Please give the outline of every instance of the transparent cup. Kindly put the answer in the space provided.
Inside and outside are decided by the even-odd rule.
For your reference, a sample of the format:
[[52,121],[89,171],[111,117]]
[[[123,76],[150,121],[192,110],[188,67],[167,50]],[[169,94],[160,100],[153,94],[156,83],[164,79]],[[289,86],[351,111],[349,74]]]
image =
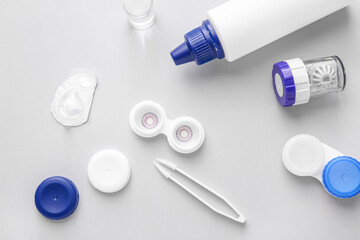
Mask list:
[[127,14],[129,22],[133,28],[137,29],[142,30],[149,28],[154,24],[155,20],[155,13],[153,5],[153,0],[125,0],[123,6],[124,9]]

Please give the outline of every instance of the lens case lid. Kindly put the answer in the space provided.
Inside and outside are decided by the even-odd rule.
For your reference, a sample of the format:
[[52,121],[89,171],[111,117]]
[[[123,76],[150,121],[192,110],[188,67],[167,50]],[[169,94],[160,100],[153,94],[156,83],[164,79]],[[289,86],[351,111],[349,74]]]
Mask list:
[[330,194],[338,198],[350,198],[360,193],[360,163],[356,160],[343,154],[335,149],[323,143],[319,140],[311,135],[302,134],[290,138],[286,143],[283,149],[282,158],[285,166],[292,174],[299,176],[310,176],[319,180]]
[[88,165],[87,171],[89,180],[93,187],[102,192],[107,193],[113,193],[118,191],[122,189],[126,186],[130,179],[131,175],[131,167],[130,162],[126,156],[120,152],[116,150],[108,149],[109,150],[104,150],[97,153],[93,156]]
[[205,136],[204,130],[201,124],[195,119],[191,117],[181,117],[174,120],[167,118],[165,110],[157,103],[150,101],[143,101],[134,106],[130,114],[130,118],[129,119],[132,130],[139,136],[147,138],[154,137],[160,134],[166,135],[170,145],[175,151],[186,154],[191,153],[199,149],[203,143]]
[[299,176],[311,176],[315,174],[323,167],[325,155],[322,143],[316,138],[312,136],[303,134],[302,135],[298,135],[291,138],[287,141],[283,149],[282,157],[285,167],[292,173]]
[[54,220],[58,220],[66,218],[70,216],[76,209],[78,205],[79,201],[79,194],[78,190],[76,186],[72,181],[67,178],[60,176],[54,176],[46,179],[40,184],[36,190],[35,195],[35,204],[39,212],[45,217]]
[[336,197],[341,198],[349,198],[355,196],[360,193],[360,163],[356,160],[350,157],[344,156],[340,156],[330,161],[325,167],[323,171],[322,177],[324,186],[328,192]]

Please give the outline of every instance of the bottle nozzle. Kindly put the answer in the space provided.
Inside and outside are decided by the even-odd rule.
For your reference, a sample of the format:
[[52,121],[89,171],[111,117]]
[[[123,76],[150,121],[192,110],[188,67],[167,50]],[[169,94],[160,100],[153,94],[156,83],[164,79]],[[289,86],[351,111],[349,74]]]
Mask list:
[[199,65],[210,61],[216,58],[220,59],[224,58],[224,52],[222,48],[221,44],[214,29],[209,21],[205,20],[200,27],[198,27],[189,32],[184,36],[186,42],[183,43],[171,52],[171,55],[176,65],[180,65],[188,62],[195,61]]
[[170,53],[172,57],[175,64],[178,65],[184,64],[195,60],[191,52],[191,51],[187,45],[186,42],[184,42],[176,48]]

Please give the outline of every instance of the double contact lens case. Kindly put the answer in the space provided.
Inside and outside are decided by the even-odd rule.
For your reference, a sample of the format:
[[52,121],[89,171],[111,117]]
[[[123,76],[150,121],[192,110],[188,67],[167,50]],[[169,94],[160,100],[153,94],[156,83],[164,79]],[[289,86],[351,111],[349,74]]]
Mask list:
[[293,137],[287,141],[283,149],[282,157],[285,167],[292,173],[298,176],[310,176],[319,180],[323,185],[329,194],[338,198],[350,198],[355,196],[360,193],[360,163],[353,158],[346,156],[335,149],[323,143],[316,138],[310,135],[301,134]]
[[182,117],[172,120],[167,118],[165,110],[157,103],[150,101],[143,101],[134,106],[130,114],[130,125],[133,131],[138,135],[145,138],[150,138],[162,134],[166,135],[170,145],[175,151],[186,154],[191,153],[199,149],[203,143],[205,136],[204,130],[201,124],[195,119],[191,117]]

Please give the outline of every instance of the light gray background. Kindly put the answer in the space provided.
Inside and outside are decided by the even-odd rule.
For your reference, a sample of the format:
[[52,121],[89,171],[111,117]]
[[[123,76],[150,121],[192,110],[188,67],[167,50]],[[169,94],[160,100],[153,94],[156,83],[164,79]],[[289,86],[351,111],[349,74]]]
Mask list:
[[[360,127],[360,77],[360,2],[336,13],[234,62],[214,61],[200,67],[193,63],[175,67],[168,53],[183,41],[183,34],[201,24],[207,10],[221,4],[225,0],[155,0],[157,22],[150,30],[142,32],[135,31],[128,25],[121,0],[90,1],[86,0],[0,0],[0,112],[1,116],[0,135],[0,239],[261,239],[360,239],[360,199],[341,200],[331,197],[315,179],[295,177],[286,170],[281,161],[281,151],[286,140],[295,134],[309,133],[346,154],[359,159]],[[346,67],[348,80],[346,90],[340,94],[322,97],[302,106],[284,109],[277,103],[272,87],[271,76],[272,64],[277,61],[297,57],[308,59],[335,54],[341,57]],[[163,135],[149,141],[136,136],[129,127],[128,118],[131,107],[143,100],[152,100],[162,104],[171,119],[186,115],[196,117],[204,126],[206,133],[205,143],[197,153],[185,156],[172,151]],[[58,124],[50,114],[50,106],[56,89],[67,77],[73,67],[82,67],[95,71],[99,82],[89,120],[85,125],[75,128],[66,128]],[[151,163],[157,156],[169,160],[223,194],[247,216],[247,223],[242,225],[215,214],[159,174]],[[41,216],[34,206],[34,193],[41,180],[54,175],[66,176],[75,182],[80,192],[80,202],[77,210],[70,218],[58,222],[49,220]],[[86,172],[87,164],[94,153],[107,148],[117,149],[127,155],[132,164],[133,175],[127,187],[117,194],[101,194],[89,184]]]

